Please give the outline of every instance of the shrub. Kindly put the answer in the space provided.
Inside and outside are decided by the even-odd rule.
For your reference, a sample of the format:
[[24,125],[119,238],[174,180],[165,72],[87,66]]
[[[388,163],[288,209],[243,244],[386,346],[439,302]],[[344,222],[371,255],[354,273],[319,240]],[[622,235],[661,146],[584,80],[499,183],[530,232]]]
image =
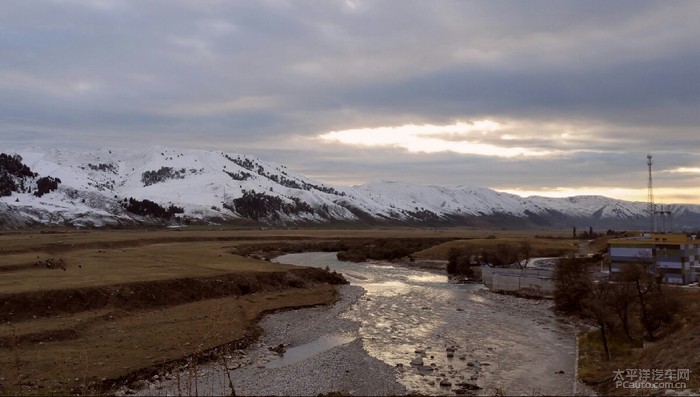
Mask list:
[[37,190],[34,194],[35,196],[40,197],[49,192],[56,190],[61,182],[60,178],[54,178],[50,176],[45,177],[37,179]]
[[124,206],[127,211],[144,216],[152,216],[157,218],[170,219],[175,214],[180,213],[184,213],[184,208],[170,205],[167,209],[156,203],[146,199],[138,201],[131,197]]
[[179,170],[175,170],[171,167],[162,167],[156,171],[147,171],[143,173],[141,180],[145,187],[158,183],[166,181],[170,179],[185,179],[186,170],[183,168]]
[[279,213],[292,214],[297,214],[301,212],[313,213],[313,209],[311,206],[297,198],[290,198],[291,203],[285,202],[282,198],[252,191],[243,190],[243,196],[233,200],[235,211],[242,216],[256,220],[263,218],[277,218]]
[[38,176],[30,170],[29,167],[22,163],[22,158],[19,154],[9,155],[4,153],[0,153],[0,196],[9,196],[14,192],[18,191],[18,187],[24,192],[24,179],[29,178]]
[[380,260],[394,260],[406,257],[414,253],[449,240],[441,238],[417,238],[413,239],[409,238],[398,238],[394,239],[372,239],[347,242],[349,248],[338,252],[337,257],[340,260],[359,262],[371,259]]
[[466,248],[459,248],[453,247],[449,249],[448,254],[447,273],[453,275],[463,275],[468,277],[472,277],[473,273],[471,266],[472,253],[470,249]]

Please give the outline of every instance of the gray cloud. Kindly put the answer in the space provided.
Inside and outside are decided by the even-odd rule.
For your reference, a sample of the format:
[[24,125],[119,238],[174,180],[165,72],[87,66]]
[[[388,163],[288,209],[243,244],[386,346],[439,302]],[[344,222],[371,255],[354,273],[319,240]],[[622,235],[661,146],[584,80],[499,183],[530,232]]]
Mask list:
[[[421,183],[469,184],[532,189],[562,186],[629,186],[643,168],[645,152],[658,152],[658,164],[670,167],[699,167],[700,78],[699,3],[694,1],[466,1],[261,1],[257,2],[189,1],[48,0],[27,2],[5,1],[0,16],[0,147],[35,145],[88,148],[106,145],[121,146],[163,143],[202,148],[221,148],[261,155],[330,181],[399,179]],[[312,138],[332,130],[428,123],[439,125],[487,119],[516,126],[507,142],[497,133],[479,138],[484,143],[557,150],[556,157],[508,159],[450,153],[416,154],[399,149],[354,147],[319,143]],[[698,181],[695,175],[664,173],[658,179],[676,185]],[[567,140],[555,137],[559,128],[568,134]]]

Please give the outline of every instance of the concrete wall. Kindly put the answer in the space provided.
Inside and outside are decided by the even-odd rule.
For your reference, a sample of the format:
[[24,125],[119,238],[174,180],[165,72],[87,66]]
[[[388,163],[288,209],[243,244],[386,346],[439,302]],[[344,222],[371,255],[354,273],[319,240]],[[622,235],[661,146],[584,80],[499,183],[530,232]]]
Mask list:
[[555,288],[552,269],[529,268],[523,269],[499,268],[495,268],[484,266],[482,269],[482,276],[484,284],[490,289],[496,291],[517,291],[523,289],[539,290],[545,295],[551,295]]

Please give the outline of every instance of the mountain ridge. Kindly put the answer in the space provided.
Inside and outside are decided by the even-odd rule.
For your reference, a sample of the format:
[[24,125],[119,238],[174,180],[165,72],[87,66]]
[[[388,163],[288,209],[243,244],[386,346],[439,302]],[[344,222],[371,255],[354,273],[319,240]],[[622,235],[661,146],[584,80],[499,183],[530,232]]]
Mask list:
[[[216,151],[155,147],[141,150],[111,149],[83,152],[56,149],[13,151],[8,157],[19,155],[32,174],[18,173],[16,163],[0,166],[0,180],[14,186],[9,195],[0,197],[0,228],[17,228],[38,225],[65,225],[95,227],[143,224],[220,223],[253,223],[279,225],[342,222],[376,225],[547,227],[643,228],[648,224],[647,204],[588,195],[559,198],[534,196],[523,197],[482,187],[464,185],[453,187],[413,184],[395,181],[380,181],[351,186],[338,186],[317,181],[292,171],[285,166],[249,155]],[[677,228],[697,228],[700,223],[700,205],[676,204],[668,206],[680,223]],[[164,212],[155,210],[161,206]]]

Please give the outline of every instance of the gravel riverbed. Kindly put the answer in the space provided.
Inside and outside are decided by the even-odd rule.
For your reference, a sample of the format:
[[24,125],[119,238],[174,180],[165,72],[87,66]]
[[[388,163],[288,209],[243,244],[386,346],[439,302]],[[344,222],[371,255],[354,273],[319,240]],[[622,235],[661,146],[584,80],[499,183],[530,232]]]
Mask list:
[[[405,393],[405,389],[396,380],[396,369],[368,355],[359,336],[360,323],[344,318],[342,316],[365,292],[362,287],[346,285],[338,287],[341,298],[334,306],[288,311],[268,316],[260,323],[266,335],[250,355],[255,364],[234,371],[236,392],[243,395],[316,395],[333,391],[339,391],[355,395],[400,395]],[[350,341],[291,364],[275,368],[262,368],[273,363],[279,357],[268,349],[284,344],[288,349],[295,346],[313,345],[313,343],[327,335],[345,335]]]
[[[263,337],[254,345],[243,351],[237,351],[227,358],[227,367],[233,371],[225,371],[222,363],[212,363],[195,369],[183,367],[179,373],[169,373],[138,382],[130,388],[125,387],[117,391],[117,395],[231,395],[228,373],[238,395],[316,395],[335,391],[355,395],[405,395],[405,388],[396,381],[396,368],[370,356],[364,349],[359,333],[360,323],[344,318],[343,314],[363,296],[365,291],[362,287],[347,285],[338,286],[339,299],[334,305],[286,311],[268,315],[259,324],[263,331]],[[298,359],[286,365],[276,366],[279,361],[295,348],[309,346],[309,351],[296,354]],[[314,346],[317,341],[329,336],[339,336],[336,346]],[[272,350],[281,345],[287,351],[281,355]]]
[[231,383],[238,395],[316,395],[334,392],[355,395],[400,395],[411,394],[434,395],[569,395],[583,391],[575,385],[576,334],[580,325],[571,319],[552,313],[550,300],[531,300],[493,293],[478,285],[451,285],[444,274],[377,263],[354,264],[338,262],[332,253],[305,253],[285,256],[293,263],[324,267],[328,265],[342,272],[353,284],[339,287],[340,299],[335,305],[282,312],[266,316],[260,323],[263,333],[260,339],[243,351],[233,352],[226,361],[226,370],[222,361],[194,368],[183,367],[180,372],[155,377],[118,393],[153,395],[231,395]]

